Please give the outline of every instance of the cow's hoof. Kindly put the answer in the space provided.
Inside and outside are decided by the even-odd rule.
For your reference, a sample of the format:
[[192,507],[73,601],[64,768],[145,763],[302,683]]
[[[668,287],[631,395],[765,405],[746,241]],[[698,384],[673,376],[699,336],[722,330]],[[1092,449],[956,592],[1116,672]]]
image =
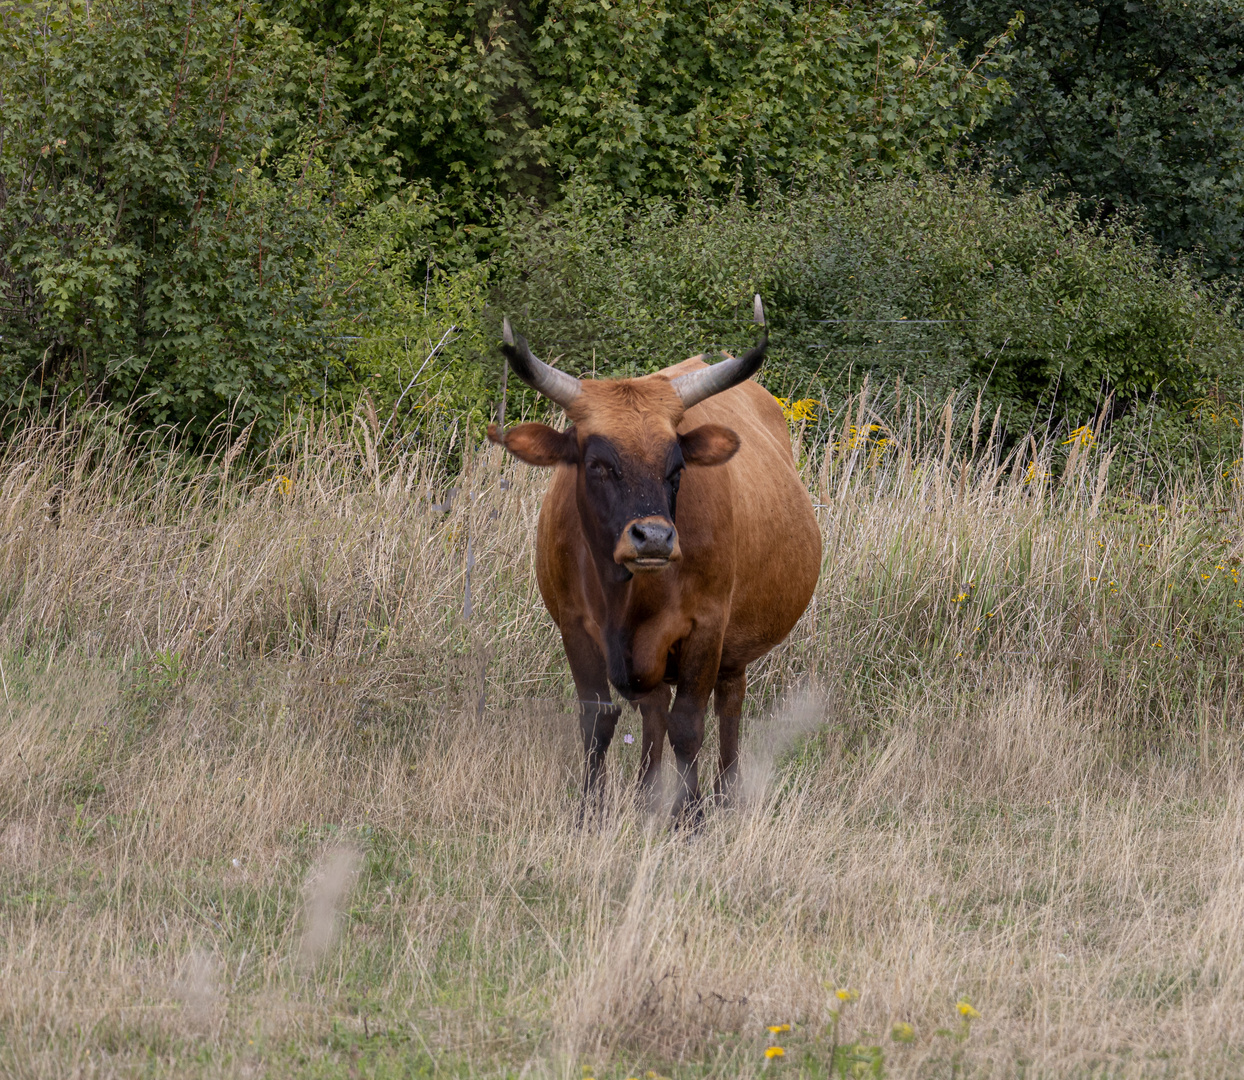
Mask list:
[[702,830],[705,820],[704,800],[699,797],[695,797],[674,808],[671,814],[671,826],[674,830],[692,834],[697,833]]
[[712,800],[715,806],[724,809],[732,809],[737,808],[740,802],[740,785],[737,771],[718,776],[714,783]]
[[599,831],[603,826],[605,819],[605,811],[602,798],[597,797],[582,797],[575,812],[574,821],[576,828],[587,831]]
[[637,812],[648,817],[658,816],[663,809],[664,797],[660,784],[640,782],[634,790],[634,805]]

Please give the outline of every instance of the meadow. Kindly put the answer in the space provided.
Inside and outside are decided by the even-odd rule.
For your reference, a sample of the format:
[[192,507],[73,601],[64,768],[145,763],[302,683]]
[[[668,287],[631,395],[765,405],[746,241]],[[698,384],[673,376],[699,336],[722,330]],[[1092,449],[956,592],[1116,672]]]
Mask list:
[[1244,1070],[1244,595],[1244,497],[1238,460],[1193,479],[1161,475],[1144,490],[1114,477],[1108,431],[1002,454],[986,420],[854,400],[838,410],[829,444],[797,447],[825,540],[815,602],[786,643],[754,668],[744,726],[742,805],[711,809],[700,832],[674,831],[633,804],[639,744],[614,740],[607,814],[598,828],[575,826],[581,754],[566,662],[532,576],[534,530],[546,475],[507,460],[469,431],[436,450],[379,445],[376,416],[303,420],[256,459],[241,439],[205,462],[99,422],[29,429],[0,456],[0,1071],[10,1078],[284,1076],[748,1077],[1237,1076]]

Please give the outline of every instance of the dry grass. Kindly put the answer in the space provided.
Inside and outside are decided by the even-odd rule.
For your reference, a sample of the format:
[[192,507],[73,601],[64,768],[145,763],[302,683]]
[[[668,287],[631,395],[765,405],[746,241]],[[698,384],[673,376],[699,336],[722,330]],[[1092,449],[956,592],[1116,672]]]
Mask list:
[[[1027,459],[996,470],[988,445],[969,463],[941,440],[903,439],[877,463],[848,439],[807,466],[827,542],[817,600],[788,643],[757,670],[745,733],[746,806],[712,814],[700,835],[672,835],[629,803],[639,747],[615,745],[609,820],[596,832],[572,827],[579,759],[564,660],[531,578],[531,546],[543,477],[472,448],[449,512],[437,460],[377,454],[364,419],[351,427],[308,427],[271,452],[267,470],[240,473],[232,451],[196,471],[151,448],[133,452],[101,431],[34,432],[0,464],[0,1073],[7,1076],[578,1075],[825,1073],[871,1067],[879,1046],[886,1075],[1237,1075],[1244,1066],[1244,773],[1239,734],[1243,640],[1239,487],[1171,492],[1164,508],[1128,503],[1107,490],[1097,448],[1072,460],[1057,489],[1028,480]],[[785,1022],[785,1058],[766,1064],[767,1025]],[[982,1016],[969,1025],[955,1009],[966,996]],[[897,1022],[915,1029],[910,1043],[889,1039]]]

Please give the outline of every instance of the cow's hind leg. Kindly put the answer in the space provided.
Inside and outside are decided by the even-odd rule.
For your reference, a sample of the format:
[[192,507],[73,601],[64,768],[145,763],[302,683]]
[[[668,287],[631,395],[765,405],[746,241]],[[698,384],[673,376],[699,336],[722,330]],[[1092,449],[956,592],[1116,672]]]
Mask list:
[[739,731],[742,707],[746,690],[746,670],[730,675],[719,674],[714,691],[714,709],[719,719],[720,743],[719,767],[714,786],[714,796],[727,805],[733,804],[737,796],[739,781],[738,751],[739,747]]
[[668,686],[662,685],[640,700],[639,707],[642,719],[642,738],[639,786],[642,803],[649,813],[657,811],[657,802],[661,794],[659,781],[662,756],[667,729],[671,691]]
[[578,695],[585,762],[584,767],[583,796],[579,814],[581,822],[593,811],[599,814],[602,809],[605,777],[605,757],[622,710],[612,703],[604,658],[585,629],[580,628],[578,633],[562,633],[563,641]]

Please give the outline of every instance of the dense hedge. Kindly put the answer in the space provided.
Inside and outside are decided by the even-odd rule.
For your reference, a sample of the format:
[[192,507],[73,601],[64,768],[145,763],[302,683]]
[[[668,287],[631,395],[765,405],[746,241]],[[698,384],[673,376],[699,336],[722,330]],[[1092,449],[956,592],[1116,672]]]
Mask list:
[[1084,219],[1074,198],[1053,199],[1034,191],[1012,199],[999,194],[985,175],[934,175],[847,187],[813,185],[793,194],[770,189],[757,203],[695,201],[685,210],[667,201],[619,204],[586,187],[517,242],[498,306],[530,315],[529,338],[571,370],[604,373],[649,370],[711,346],[736,350],[752,339],[749,298],[757,288],[768,298],[774,351],[764,379],[781,396],[845,395],[867,376],[875,385],[901,378],[933,400],[962,387],[982,388],[991,412],[1001,403],[1011,431],[1092,420],[1111,397],[1113,417],[1153,403],[1175,412],[1211,392],[1238,399],[1244,388],[1244,345],[1234,293],[1204,283],[1164,258],[1141,230],[1117,219],[1104,228]]
[[1026,189],[1007,199],[984,176],[941,172],[945,148],[1006,98],[991,39],[970,65],[947,43],[940,20],[914,0],[897,5],[761,4],[714,12],[663,5],[556,3],[494,10],[456,3],[334,8],[317,24],[310,6],[200,0],[184,7],[125,0],[47,0],[0,9],[0,424],[12,429],[28,412],[86,405],[129,411],[137,425],[173,424],[199,439],[225,416],[228,430],[277,431],[291,411],[365,403],[392,434],[407,438],[481,424],[496,402],[500,313],[522,314],[531,341],[581,372],[643,371],[708,347],[739,347],[751,338],[749,296],[759,288],[772,310],[775,352],[766,377],[777,392],[824,398],[901,376],[933,399],[965,387],[1004,409],[1010,431],[1097,416],[1109,398],[1112,419],[1154,410],[1186,419],[1207,399],[1222,416],[1243,382],[1236,300],[1226,287],[1203,284],[1119,214],[1100,227],[1081,200]]

